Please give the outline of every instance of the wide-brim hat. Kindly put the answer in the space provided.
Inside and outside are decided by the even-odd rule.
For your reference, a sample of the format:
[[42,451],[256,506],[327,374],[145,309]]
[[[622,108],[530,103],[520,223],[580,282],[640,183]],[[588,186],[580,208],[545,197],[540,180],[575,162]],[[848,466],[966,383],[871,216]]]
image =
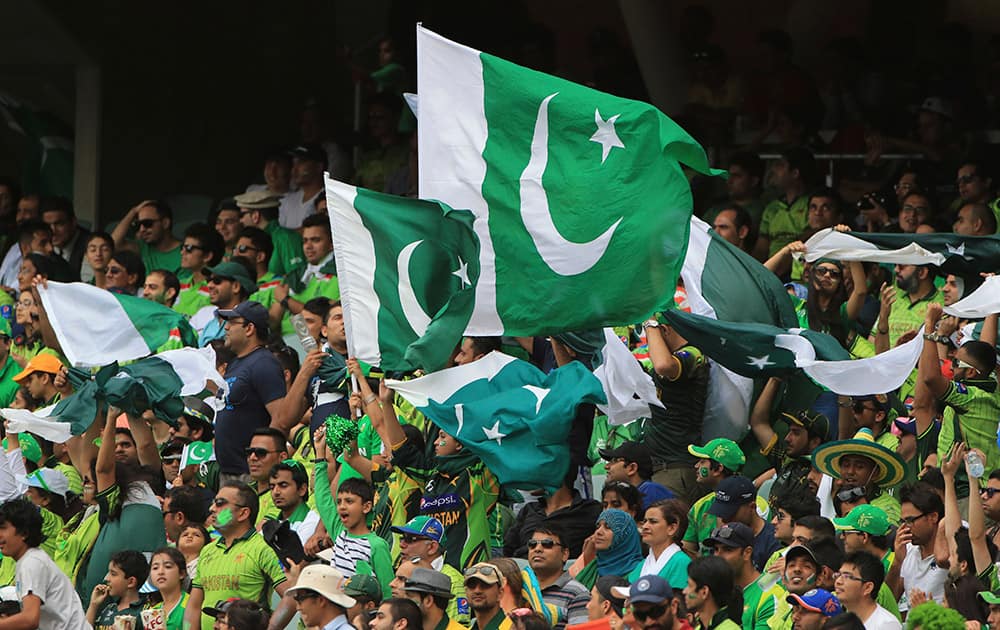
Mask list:
[[866,428],[858,431],[852,439],[829,442],[818,446],[812,453],[813,466],[821,472],[837,479],[841,478],[840,467],[840,458],[845,455],[857,455],[869,458],[875,462],[876,466],[871,482],[881,487],[891,487],[901,482],[905,475],[905,463],[895,452],[875,442],[874,438],[870,430]]
[[341,572],[332,566],[320,564],[312,564],[303,569],[296,584],[285,592],[293,592],[303,590],[311,590],[334,603],[345,608],[351,608],[356,604],[356,600],[344,592],[343,587],[347,581]]

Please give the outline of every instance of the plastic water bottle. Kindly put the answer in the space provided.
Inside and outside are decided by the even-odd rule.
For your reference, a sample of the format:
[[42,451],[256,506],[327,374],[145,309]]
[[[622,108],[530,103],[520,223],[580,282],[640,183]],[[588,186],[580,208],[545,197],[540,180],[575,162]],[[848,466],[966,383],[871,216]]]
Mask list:
[[301,344],[304,350],[307,354],[319,346],[313,336],[309,332],[308,327],[302,314],[300,313],[290,317],[290,321]]
[[979,455],[975,451],[970,451],[965,455],[965,459],[968,473],[970,477],[978,479],[982,477],[985,471],[984,463]]

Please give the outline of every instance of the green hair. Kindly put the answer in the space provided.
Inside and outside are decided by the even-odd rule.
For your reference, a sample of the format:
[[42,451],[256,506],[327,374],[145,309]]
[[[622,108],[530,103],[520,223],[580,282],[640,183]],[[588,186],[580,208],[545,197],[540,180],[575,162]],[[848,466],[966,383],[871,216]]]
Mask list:
[[965,630],[965,619],[959,612],[953,609],[944,607],[933,601],[928,601],[912,609],[907,617],[907,630]]

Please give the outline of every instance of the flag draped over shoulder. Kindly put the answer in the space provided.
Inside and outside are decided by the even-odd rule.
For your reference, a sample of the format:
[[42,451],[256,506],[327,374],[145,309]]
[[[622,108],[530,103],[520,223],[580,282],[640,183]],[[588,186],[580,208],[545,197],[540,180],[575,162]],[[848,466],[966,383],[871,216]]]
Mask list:
[[717,362],[736,373],[749,378],[791,375],[800,368],[813,379],[836,393],[847,395],[860,395],[893,391],[903,384],[918,361],[923,339],[918,337],[885,353],[867,359],[853,360],[835,338],[824,333],[800,328],[783,328],[762,324],[723,322],[676,310],[663,313],[663,318],[683,336]]
[[525,68],[450,41],[417,26],[417,49],[419,110],[420,196],[473,212],[480,248],[480,272],[475,294],[475,307],[466,335],[539,335],[638,322],[670,304],[687,242],[693,197],[682,164],[702,173],[712,173],[703,148],[674,122],[651,105],[610,95],[558,78]]
[[146,410],[152,410],[157,417],[173,426],[185,410],[181,396],[198,394],[203,391],[208,383],[213,383],[223,391],[228,390],[228,385],[215,369],[215,354],[211,347],[198,349],[191,348],[169,351],[122,366],[115,364],[104,367],[94,374],[74,368],[70,370],[69,378],[75,389],[74,393],[51,406],[31,412],[26,410],[4,409],[0,412],[10,422],[11,432],[29,431],[55,442],[64,442],[74,435],[80,435],[88,429],[106,403],[134,416],[142,415]]
[[978,276],[982,270],[1000,269],[1000,236],[965,236],[952,233],[910,234],[893,234],[850,232],[842,233],[830,228],[818,232],[806,241],[805,259],[810,262],[826,257],[844,261],[861,261],[919,265],[930,264],[938,266],[943,272],[963,276]]
[[48,282],[46,286],[39,286],[39,294],[47,316],[64,354],[72,366],[97,367],[136,359],[150,355],[173,339],[186,346],[196,346],[196,334],[183,315],[161,304],[133,296],[116,294],[89,284]]
[[454,210],[443,204],[377,193],[327,179],[326,186],[329,213],[334,240],[347,338],[352,354],[361,360],[391,370],[421,369],[432,371],[445,366],[470,319],[479,271],[478,239],[472,227],[473,217],[469,211]]
[[513,488],[558,488],[569,462],[568,436],[578,404],[605,402],[600,382],[579,362],[575,361],[559,368],[547,375],[529,363],[495,351],[469,364],[450,368],[409,381],[387,380],[386,384],[444,430],[481,458],[501,483]]

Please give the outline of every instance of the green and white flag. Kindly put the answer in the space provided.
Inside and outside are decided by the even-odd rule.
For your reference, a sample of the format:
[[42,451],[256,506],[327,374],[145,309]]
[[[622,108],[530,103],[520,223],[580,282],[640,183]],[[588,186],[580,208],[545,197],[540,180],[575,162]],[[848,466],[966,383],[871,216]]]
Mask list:
[[448,208],[444,204],[377,193],[326,178],[326,190],[348,343],[351,354],[363,361],[390,370],[412,370],[418,368],[433,371],[444,367],[461,338],[471,316],[479,272],[479,249],[471,212]]
[[651,105],[614,96],[514,64],[448,40],[417,25],[417,61],[419,108],[419,189],[421,198],[439,200],[454,208],[472,210],[480,243],[480,275],[476,289],[475,310],[465,333],[472,335],[539,335],[638,322],[670,304],[687,244],[693,197],[682,164],[702,173],[712,173],[704,149],[679,126]]
[[21,158],[25,191],[45,195],[60,196],[73,199],[73,180],[74,158],[73,129],[49,113],[35,109],[4,92],[0,92],[0,114],[6,121],[9,128],[25,136],[28,141],[28,155]]
[[605,399],[600,382],[582,363],[575,361],[546,374],[531,364],[495,351],[472,363],[450,368],[408,381],[389,380],[385,383],[441,428],[477,455],[502,483],[512,488],[558,488],[567,469],[569,460],[568,438],[577,405],[585,403],[604,403]]
[[913,234],[892,234],[853,232],[842,233],[829,228],[818,232],[805,242],[806,247],[805,260],[811,262],[824,257],[844,261],[863,261],[895,264],[936,265],[944,272],[962,276],[978,276],[980,272],[1000,270],[1000,236],[965,236],[951,233]]
[[180,468],[182,469],[190,465],[200,465],[215,459],[215,455],[212,442],[195,441],[185,445],[182,452],[180,463]]
[[820,332],[799,328],[783,328],[762,324],[722,322],[694,314],[674,310],[663,313],[663,317],[679,333],[713,360],[742,376],[752,378],[790,375],[801,369],[814,380],[834,392],[843,395],[862,395],[892,391],[901,386],[917,363],[923,341],[919,336],[907,343],[871,358],[853,360],[834,337]]
[[72,365],[82,367],[95,367],[132,360],[150,355],[172,340],[178,345],[196,346],[197,336],[183,315],[161,304],[133,296],[118,294],[84,283],[60,283],[51,281],[38,288],[42,304],[64,354]]
[[967,296],[949,306],[944,306],[944,312],[962,319],[980,319],[994,313],[1000,313],[1000,276],[992,276],[987,278],[980,287]]

